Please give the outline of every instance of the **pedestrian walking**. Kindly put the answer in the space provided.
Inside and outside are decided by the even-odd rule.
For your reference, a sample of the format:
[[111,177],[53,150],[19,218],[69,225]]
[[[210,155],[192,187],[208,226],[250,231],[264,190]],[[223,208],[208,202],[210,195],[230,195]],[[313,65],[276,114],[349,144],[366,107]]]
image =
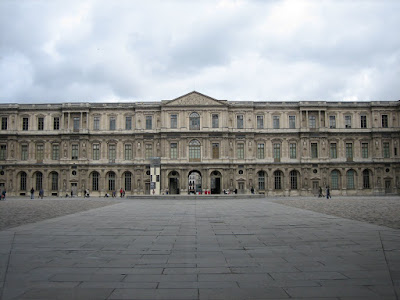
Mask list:
[[330,189],[328,185],[326,188],[326,198],[329,199],[331,198],[330,191]]
[[35,191],[33,187],[32,187],[30,191],[31,195],[31,199],[34,199],[34,193]]
[[4,189],[1,194],[1,200],[6,200],[6,190]]
[[39,194],[39,196],[42,200],[43,198],[44,193],[43,189],[40,189]]

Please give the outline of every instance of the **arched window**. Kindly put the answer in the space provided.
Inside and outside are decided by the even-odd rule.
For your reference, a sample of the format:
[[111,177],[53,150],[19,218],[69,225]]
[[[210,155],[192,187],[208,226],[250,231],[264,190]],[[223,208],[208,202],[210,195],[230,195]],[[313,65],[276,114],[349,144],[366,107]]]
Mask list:
[[192,161],[200,161],[201,155],[201,145],[199,141],[197,140],[191,140],[189,144],[189,160]]
[[200,130],[200,117],[198,113],[194,112],[190,114],[189,119],[189,129],[192,130]]
[[279,171],[275,171],[274,174],[275,185],[274,186],[276,190],[281,190],[282,188],[282,172],[278,170]]
[[21,172],[20,177],[20,190],[25,191],[27,188],[27,174],[25,172]]
[[337,170],[333,170],[331,173],[331,188],[332,190],[336,189],[335,190],[339,189],[339,172]]
[[295,190],[299,189],[298,188],[298,172],[296,170],[292,170],[290,173],[290,189]]
[[355,188],[354,181],[354,172],[355,174],[354,170],[348,170],[347,173],[347,189],[353,189]]
[[92,173],[92,190],[94,191],[98,191],[99,189],[99,173],[95,171],[93,172]]
[[43,188],[43,176],[41,172],[36,172],[36,190],[39,191]]
[[258,190],[265,190],[265,172],[263,171],[259,171],[258,174]]
[[370,173],[368,169],[367,169],[363,171],[363,188],[366,189],[370,189]]
[[131,191],[132,189],[132,173],[130,172],[125,172],[124,175],[124,179],[125,185],[124,187],[125,191]]
[[115,190],[115,180],[116,176],[114,172],[109,172],[108,175],[108,190],[113,191]]
[[58,189],[58,181],[59,177],[57,172],[51,172],[50,179],[51,177],[51,190],[53,191],[57,191]]

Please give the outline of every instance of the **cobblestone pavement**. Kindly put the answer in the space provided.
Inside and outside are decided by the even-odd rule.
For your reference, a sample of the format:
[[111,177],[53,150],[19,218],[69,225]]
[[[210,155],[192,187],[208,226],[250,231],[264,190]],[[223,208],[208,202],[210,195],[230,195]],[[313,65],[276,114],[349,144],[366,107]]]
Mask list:
[[279,204],[272,201],[299,201],[285,198],[251,199],[221,199],[217,201],[211,198],[204,200],[120,200],[115,204],[63,216],[0,231],[0,299],[14,299],[369,299],[397,299],[400,292],[400,234],[399,230]]

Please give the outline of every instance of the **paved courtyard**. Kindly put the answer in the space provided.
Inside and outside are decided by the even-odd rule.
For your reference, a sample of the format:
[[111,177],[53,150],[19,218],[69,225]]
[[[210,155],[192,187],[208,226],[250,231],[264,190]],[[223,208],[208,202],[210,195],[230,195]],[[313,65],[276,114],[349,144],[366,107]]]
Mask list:
[[125,200],[115,204],[0,231],[0,285],[1,299],[397,299],[400,294],[400,230],[296,208],[272,202],[278,199],[213,199],[204,200]]

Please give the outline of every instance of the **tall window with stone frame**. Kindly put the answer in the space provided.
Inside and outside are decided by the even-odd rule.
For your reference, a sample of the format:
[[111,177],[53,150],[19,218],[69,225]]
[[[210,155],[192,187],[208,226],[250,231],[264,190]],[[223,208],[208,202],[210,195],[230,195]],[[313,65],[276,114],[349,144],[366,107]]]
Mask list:
[[78,158],[79,149],[79,145],[77,144],[72,144],[71,152],[71,156],[72,160],[77,160]]
[[178,118],[177,114],[174,114],[170,115],[170,127],[171,129],[175,129],[177,128]]
[[386,158],[390,158],[390,143],[388,142],[383,142],[383,157]]
[[316,116],[310,115],[309,118],[309,128],[315,129],[316,127]]
[[297,144],[295,143],[289,143],[289,155],[290,159],[296,159],[297,157]]
[[110,162],[115,162],[116,158],[116,144],[109,144],[108,147],[108,157]]
[[132,130],[132,117],[130,116],[126,116],[125,119],[125,130]]
[[217,114],[213,114],[212,117],[212,128],[219,128],[219,115]]
[[58,189],[58,185],[59,177],[57,172],[51,172],[51,190],[53,191],[57,191]]
[[345,128],[349,129],[352,128],[351,115],[345,115]]
[[274,186],[275,190],[281,190],[282,188],[282,180],[283,174],[282,176],[282,171],[278,170],[274,172]]
[[237,158],[240,159],[244,159],[244,143],[237,143]]
[[20,177],[20,190],[22,191],[26,191],[27,187],[27,174],[25,172],[21,172]]
[[132,173],[130,172],[125,172],[124,175],[124,184],[125,182],[124,189],[126,191],[131,191],[132,189]]
[[6,160],[7,158],[7,145],[3,144],[1,145],[0,146],[0,160]]
[[52,147],[52,160],[59,160],[60,158],[59,144],[53,144]]
[[100,130],[100,118],[99,116],[95,116],[93,120],[93,130]]
[[28,145],[24,144],[22,144],[21,147],[21,160],[23,161],[28,160]]
[[337,143],[330,143],[330,158],[335,159],[337,158]]
[[293,190],[297,190],[298,188],[298,172],[296,170],[292,170],[290,173],[290,189]]
[[367,117],[366,115],[362,115],[360,116],[361,128],[367,128]]
[[279,143],[274,143],[273,146],[273,158],[276,159],[280,159],[281,157],[281,144]]
[[370,189],[370,174],[369,170],[365,169],[363,172],[363,188],[366,189]]
[[116,176],[114,172],[109,172],[108,175],[108,190],[110,191],[114,191],[116,190],[116,186],[115,182],[116,180]]
[[244,127],[244,116],[242,115],[237,115],[237,128],[239,129],[243,129]]
[[39,117],[38,120],[38,130],[40,131],[44,130],[44,119],[43,117]]
[[73,130],[75,131],[79,131],[80,127],[80,117],[74,117],[73,120]]
[[331,129],[335,129],[336,127],[336,116],[332,115],[330,116],[329,117],[329,126]]
[[146,116],[146,123],[145,125],[147,130],[151,130],[153,128],[152,121],[152,116],[148,116],[150,115]]
[[215,159],[219,159],[219,143],[212,143],[212,158]]
[[332,190],[336,190],[339,189],[339,172],[337,170],[333,170],[331,173],[331,188]]
[[54,117],[53,120],[53,130],[59,130],[60,128],[60,118],[58,117]]
[[94,171],[91,175],[92,179],[92,191],[98,191],[99,189],[99,178],[100,176],[98,172]]
[[153,157],[153,145],[149,143],[147,144],[145,144],[145,159],[151,159],[149,158]]
[[170,145],[170,158],[173,159],[177,159],[178,157],[178,144],[175,142],[171,142]]
[[318,143],[311,143],[311,158],[318,158]]
[[22,120],[22,130],[24,131],[28,131],[29,129],[29,119],[26,117],[25,116]]
[[200,161],[201,159],[201,145],[199,141],[197,140],[191,140],[189,144],[189,161]]
[[198,113],[194,112],[192,112],[189,117],[189,129],[192,130],[200,130],[200,115]]
[[368,143],[362,143],[361,146],[362,158],[368,158],[369,156],[369,150]]
[[112,131],[116,130],[116,117],[112,116],[111,118],[110,116],[109,123],[109,130]]
[[289,116],[289,128],[291,129],[295,129],[296,127],[296,117],[294,115],[290,115],[292,116]]
[[36,185],[35,187],[37,191],[40,191],[43,187],[43,174],[40,172],[36,172]]
[[265,144],[263,143],[258,143],[257,146],[257,159],[264,159],[265,157]]
[[95,160],[99,160],[100,158],[100,144],[93,144],[93,153],[92,157],[93,155],[92,159]]
[[265,190],[265,171],[259,171],[258,174],[258,190]]
[[44,157],[44,145],[42,144],[37,144],[36,147],[36,160],[39,161],[43,161]]
[[381,118],[382,123],[381,123],[383,128],[388,128],[388,115],[382,115]]
[[258,115],[257,118],[257,129],[263,129],[264,127],[264,116]]
[[7,130],[8,126],[8,121],[7,117],[2,117],[1,126],[1,130]]
[[273,129],[279,129],[280,127],[280,121],[279,116],[273,116]]
[[132,160],[133,155],[132,154],[132,144],[125,144],[124,159],[127,160]]
[[353,143],[346,143],[346,159],[351,160],[353,159]]
[[347,189],[353,189],[355,188],[354,181],[355,183],[354,176],[355,174],[354,170],[348,170],[347,173]]

